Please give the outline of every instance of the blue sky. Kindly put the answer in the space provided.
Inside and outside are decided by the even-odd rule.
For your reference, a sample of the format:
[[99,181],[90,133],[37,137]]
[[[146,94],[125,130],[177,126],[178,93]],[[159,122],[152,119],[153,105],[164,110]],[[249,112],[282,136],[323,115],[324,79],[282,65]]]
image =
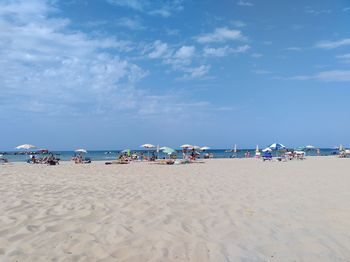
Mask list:
[[82,147],[92,149],[137,148],[143,142],[177,147],[184,143],[207,145],[217,148],[226,148],[236,144],[242,147],[264,146],[276,141],[292,147],[309,144],[329,148],[340,143],[350,146],[349,130],[350,66],[350,1],[340,0],[289,1],[267,0],[225,0],[217,1],[201,0],[153,0],[1,0],[0,5],[0,114],[1,129],[0,150],[9,150],[22,143],[29,143],[58,150]]

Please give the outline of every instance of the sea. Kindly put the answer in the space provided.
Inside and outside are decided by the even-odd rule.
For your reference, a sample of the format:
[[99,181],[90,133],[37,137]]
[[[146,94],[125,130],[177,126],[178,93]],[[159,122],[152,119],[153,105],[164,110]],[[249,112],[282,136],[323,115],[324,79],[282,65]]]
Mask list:
[[[245,158],[246,153],[249,152],[251,157],[255,157],[255,149],[238,149],[235,154],[232,149],[211,149],[200,153],[200,157],[203,158],[204,154],[209,153],[215,158]],[[88,151],[84,156],[89,158],[93,161],[108,161],[116,159],[120,155],[123,150],[97,150],[95,151]],[[30,156],[30,153],[24,154],[17,154],[20,152],[0,152],[2,154],[11,162],[24,162],[28,160]],[[62,161],[68,161],[77,154],[73,151],[52,151],[49,153],[52,153]],[[136,153],[141,154],[142,152],[145,156],[154,154],[160,158],[165,158],[168,156],[161,152],[158,153],[154,150],[131,150],[131,153]],[[336,149],[328,148],[320,148],[320,156],[327,156],[334,155],[338,153]],[[306,151],[306,156],[316,156],[317,152],[314,150]],[[181,150],[177,150],[176,154],[178,158],[182,158],[182,154]],[[275,153],[272,154],[275,156]],[[40,157],[40,155],[37,156]]]

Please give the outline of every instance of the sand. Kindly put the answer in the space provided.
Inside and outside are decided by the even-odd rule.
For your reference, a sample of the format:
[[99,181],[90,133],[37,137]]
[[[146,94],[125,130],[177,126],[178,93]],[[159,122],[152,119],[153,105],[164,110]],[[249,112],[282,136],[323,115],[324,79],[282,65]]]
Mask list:
[[264,162],[253,159],[220,159],[208,160],[203,164],[172,166],[163,166],[146,163],[134,163],[127,165],[104,165],[102,161],[84,165],[77,165],[66,162],[58,166],[32,165],[21,163],[0,166],[0,261],[198,261],[350,261],[350,159],[341,159],[330,157],[315,157],[302,161],[276,162]]

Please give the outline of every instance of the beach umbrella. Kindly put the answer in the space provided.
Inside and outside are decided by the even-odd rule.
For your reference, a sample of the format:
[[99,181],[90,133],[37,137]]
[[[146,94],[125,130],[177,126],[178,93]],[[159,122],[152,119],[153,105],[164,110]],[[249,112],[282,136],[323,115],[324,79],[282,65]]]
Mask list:
[[87,150],[83,149],[78,149],[74,151],[77,153],[87,153]]
[[[151,149],[156,148],[154,145],[150,144],[144,144],[140,146],[140,147],[148,149]],[[148,159],[150,154],[148,150]]]
[[269,146],[269,148],[273,149],[271,150],[276,150],[285,149],[285,146],[279,143],[274,143]]
[[199,148],[200,150],[200,147],[195,145],[191,147],[193,148],[192,149],[198,150]]
[[31,149],[36,148],[36,146],[29,144],[22,144],[24,145],[20,145],[15,148],[16,149],[23,149],[27,150]]
[[344,146],[341,144],[339,147],[339,151],[344,151]]
[[199,149],[202,151],[208,150],[211,148],[207,146],[204,146]]
[[312,145],[309,145],[305,146],[305,149],[314,149],[316,148]]
[[193,148],[193,146],[189,144],[185,144],[180,146],[182,148]]
[[151,144],[144,144],[139,147],[150,149],[151,148],[155,148],[157,147]]
[[276,158],[278,154],[278,152],[279,150],[284,149],[285,149],[285,146],[279,143],[274,143],[272,144],[268,147],[272,150],[275,150],[276,152]]
[[162,147],[162,149],[160,149],[164,152],[163,153],[170,155],[176,152],[177,151],[169,147]]
[[270,152],[273,150],[269,147],[268,147],[264,149],[263,148],[262,152]]

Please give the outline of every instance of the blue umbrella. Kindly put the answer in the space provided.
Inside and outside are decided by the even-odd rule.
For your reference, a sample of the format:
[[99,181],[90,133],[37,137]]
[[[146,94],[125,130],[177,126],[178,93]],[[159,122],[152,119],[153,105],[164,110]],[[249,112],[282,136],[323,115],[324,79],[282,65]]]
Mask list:
[[279,143],[274,143],[270,145],[269,148],[273,150],[278,150],[287,148],[285,146]]
[[283,149],[287,148],[283,145],[279,143],[275,143],[271,144],[268,148],[271,148],[269,149],[276,151],[276,158],[277,156],[277,152],[282,149]]

